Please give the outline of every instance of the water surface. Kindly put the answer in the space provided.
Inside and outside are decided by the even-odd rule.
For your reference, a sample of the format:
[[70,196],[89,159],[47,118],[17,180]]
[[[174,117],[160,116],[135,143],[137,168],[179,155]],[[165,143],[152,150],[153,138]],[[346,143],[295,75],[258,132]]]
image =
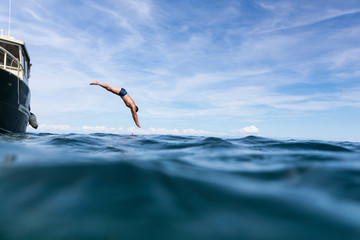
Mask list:
[[53,134],[42,133],[21,135],[0,135],[0,239],[260,239],[351,239],[360,239],[360,143],[293,140],[280,140],[250,136],[243,138],[226,138],[160,135],[131,136],[110,134]]

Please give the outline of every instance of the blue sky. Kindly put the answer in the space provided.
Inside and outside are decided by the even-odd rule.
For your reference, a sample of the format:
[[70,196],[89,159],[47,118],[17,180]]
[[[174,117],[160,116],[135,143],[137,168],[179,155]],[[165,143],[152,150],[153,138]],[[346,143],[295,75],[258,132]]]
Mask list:
[[[11,35],[26,42],[33,64],[30,85],[32,92],[32,110],[37,115],[41,132],[110,132],[124,134],[172,134],[229,136],[240,137],[251,134],[276,138],[294,138],[360,141],[360,43],[360,0],[339,0],[281,0],[277,1],[253,0],[195,0],[99,0],[14,0],[12,4]],[[94,79],[119,87],[124,87],[139,107],[138,115],[142,128],[137,130],[129,111],[118,97],[109,93],[97,86],[87,85]],[[8,24],[8,0],[3,0],[0,12],[0,26],[7,34]]]

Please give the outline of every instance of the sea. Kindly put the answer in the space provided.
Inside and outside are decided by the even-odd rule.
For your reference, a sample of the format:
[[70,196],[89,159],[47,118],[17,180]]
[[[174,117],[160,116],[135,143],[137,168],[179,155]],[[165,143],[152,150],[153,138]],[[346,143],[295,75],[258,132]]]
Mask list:
[[77,239],[147,239],[186,240],[199,239],[214,240],[241,239],[258,240],[322,240],[360,240],[360,142],[286,139],[276,139],[253,136],[234,138],[199,136],[149,135],[123,135],[103,133],[82,134],[28,133],[24,134],[0,134],[0,239],[48,240]]

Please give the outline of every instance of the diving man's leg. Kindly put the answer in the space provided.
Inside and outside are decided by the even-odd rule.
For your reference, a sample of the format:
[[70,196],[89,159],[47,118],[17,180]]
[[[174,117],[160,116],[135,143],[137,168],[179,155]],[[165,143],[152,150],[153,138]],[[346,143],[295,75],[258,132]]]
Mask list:
[[101,83],[95,80],[89,84],[92,85],[98,85],[113,93],[118,95],[120,93],[121,89],[121,88],[112,87],[104,83]]

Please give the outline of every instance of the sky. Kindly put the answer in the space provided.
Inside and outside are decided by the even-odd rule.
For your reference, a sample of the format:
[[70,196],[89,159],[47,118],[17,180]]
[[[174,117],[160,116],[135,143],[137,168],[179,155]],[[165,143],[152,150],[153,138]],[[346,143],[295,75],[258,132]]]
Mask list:
[[[31,109],[36,114],[40,127],[34,132],[101,132],[121,134],[165,134],[240,137],[252,135],[274,138],[284,138],[353,141],[360,141],[360,1],[356,0],[203,0],[32,0],[12,0],[10,35],[26,43],[32,62],[32,76],[29,83],[32,92]],[[129,109],[125,107],[120,97],[110,93],[98,86],[88,85],[95,79],[115,87],[124,87],[140,109],[138,113],[141,129],[137,128],[132,119]],[[0,28],[8,34],[9,0],[1,0],[0,17]]]

